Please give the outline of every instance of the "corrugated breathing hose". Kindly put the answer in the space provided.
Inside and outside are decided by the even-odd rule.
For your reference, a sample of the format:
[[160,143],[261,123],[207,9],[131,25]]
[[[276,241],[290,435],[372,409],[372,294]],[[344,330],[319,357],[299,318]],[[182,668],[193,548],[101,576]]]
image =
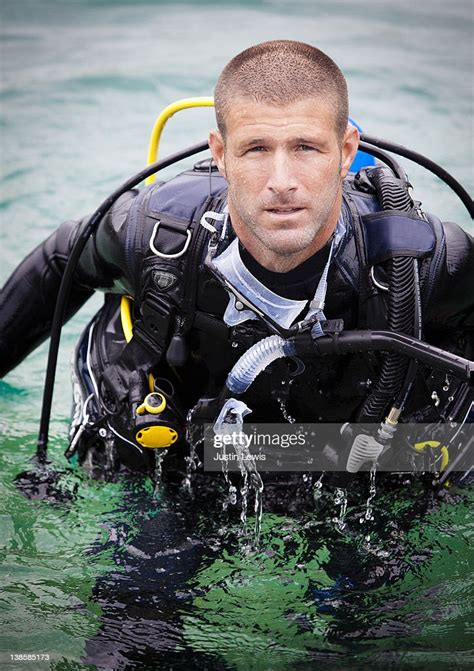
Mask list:
[[[387,321],[389,330],[413,336],[416,325],[416,293],[418,278],[413,258],[409,257],[396,257],[385,262],[389,288]],[[413,383],[413,370],[407,375],[409,361],[403,356],[389,352],[384,358],[379,379],[359,412],[358,421],[367,422],[379,422],[383,420],[388,406],[397,397],[403,396],[403,386]],[[382,209],[404,211],[408,213],[414,213],[414,204],[408,192],[408,183],[403,180],[394,181],[393,176],[387,174],[386,168],[376,168],[370,172],[370,179],[376,188]]]

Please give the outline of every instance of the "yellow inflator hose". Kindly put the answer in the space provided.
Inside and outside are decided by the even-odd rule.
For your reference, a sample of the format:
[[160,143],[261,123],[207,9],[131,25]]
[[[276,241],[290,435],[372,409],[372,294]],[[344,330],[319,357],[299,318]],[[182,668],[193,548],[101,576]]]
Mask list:
[[[160,114],[156,120],[151,135],[148,152],[147,165],[150,165],[157,160],[160,138],[164,127],[168,120],[177,112],[186,109],[201,107],[210,107],[214,106],[214,99],[211,97],[191,97],[178,100],[166,107]],[[145,184],[148,185],[155,181],[155,175],[152,175],[146,179]]]

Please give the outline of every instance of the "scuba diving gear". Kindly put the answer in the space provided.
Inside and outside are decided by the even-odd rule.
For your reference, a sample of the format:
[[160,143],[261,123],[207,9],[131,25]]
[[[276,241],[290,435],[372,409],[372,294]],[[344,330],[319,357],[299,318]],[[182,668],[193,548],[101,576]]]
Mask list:
[[266,367],[279,358],[283,357],[296,355],[296,350],[294,344],[290,341],[284,340],[279,336],[273,335],[264,339],[257,343],[242,356],[230,372],[226,381],[226,388],[230,394],[240,395],[248,389],[255,379]]
[[152,392],[146,396],[143,403],[137,408],[136,413],[139,414],[143,414],[147,412],[151,414],[158,414],[162,412],[166,407],[166,400],[164,396],[156,392]]
[[[103,381],[106,394],[115,394],[123,401],[127,395],[130,375],[135,372],[142,376],[151,365],[159,362],[166,350],[166,360],[173,365],[182,365],[188,357],[188,335],[195,324],[223,334],[219,321],[220,309],[216,314],[218,319],[204,314],[197,304],[201,289],[196,276],[201,257],[208,236],[206,231],[191,238],[189,223],[195,215],[188,216],[185,226],[180,226],[173,219],[173,196],[167,204],[161,201],[164,217],[154,216],[155,237],[150,238],[148,229],[146,242],[157,263],[153,264],[150,258],[144,252],[143,237],[145,229],[143,222],[137,226],[136,222],[143,219],[141,209],[161,190],[157,189],[144,190],[145,196],[134,196],[129,212],[125,245],[127,274],[128,290],[136,295],[139,304],[137,308],[136,335],[111,368],[104,374]],[[149,168],[128,182],[104,202],[76,237],[77,243],[72,251],[68,251],[69,261],[65,269],[55,317],[46,384],[38,449],[40,460],[46,457],[47,433],[59,331],[70,281],[81,252],[80,248],[91,249],[86,243],[96,226],[99,234],[93,239],[96,244],[101,233],[99,222],[117,197],[133,186],[147,174],[174,162],[176,156],[169,159]],[[426,278],[422,271],[421,281],[437,288],[442,282],[440,273],[444,272],[444,258],[445,252],[443,235],[437,237],[433,258],[437,263],[425,264]],[[345,259],[336,269],[356,291],[358,277]],[[364,311],[363,301],[381,312],[380,301],[369,284],[360,303]],[[404,176],[396,162],[378,149],[372,147],[372,152],[391,166],[400,179]],[[365,199],[361,195],[357,206],[366,205],[375,212],[378,208],[368,203],[374,198]],[[348,244],[357,237],[357,251],[365,245],[356,231],[355,236],[348,236]],[[236,343],[243,342],[238,325],[231,330]],[[87,287],[102,285],[84,282],[84,294],[78,302],[85,300],[89,294]],[[185,275],[187,287],[181,293],[174,291]],[[174,239],[168,248],[162,245],[163,233]],[[140,393],[135,403],[143,403],[143,380],[140,380]],[[206,147],[201,145],[181,155],[189,155]],[[188,251],[176,258],[185,244],[189,245]],[[194,196],[189,190],[184,196],[193,202]],[[25,353],[19,347],[17,358]],[[187,263],[177,266],[185,256]],[[210,182],[215,183],[219,178],[213,176]],[[442,227],[432,220],[429,225]],[[452,297],[448,301],[452,312]],[[371,317],[367,313],[367,320],[370,325]],[[455,301],[463,301],[458,294]],[[268,327],[272,322],[263,320]],[[281,332],[273,328],[272,332]]]
[[[202,399],[193,410],[193,416],[200,421],[214,419],[214,433],[218,434],[227,431],[224,419],[236,407],[245,408],[245,413],[239,412],[240,420],[238,431],[242,430],[243,416],[251,412],[249,407],[237,400],[234,396],[241,396],[251,385],[267,366],[282,357],[302,355],[312,351],[314,347],[320,352],[328,351],[324,345],[336,345],[342,353],[348,345],[351,352],[373,349],[372,336],[377,337],[384,351],[402,351],[443,370],[442,359],[449,367],[449,372],[454,373],[474,388],[474,362],[436,349],[414,339],[389,332],[342,332],[342,325],[338,324],[334,333],[330,335],[322,336],[311,327],[308,335],[308,329],[295,337],[284,340],[275,334],[257,343],[240,358],[227,377],[226,384],[217,399]],[[346,470],[350,473],[356,473],[366,461],[376,462],[391,445],[402,409],[393,407],[388,415],[378,429],[376,436],[365,433],[359,433],[353,438],[347,459]],[[436,441],[423,441],[412,446],[419,453],[428,447],[439,447],[442,456],[441,472],[446,468],[449,458],[447,448]],[[330,324],[324,323],[323,328],[330,330]],[[226,424],[236,424],[229,419]]]
[[78,343],[73,360],[73,387],[74,411],[70,434],[70,445],[65,455],[70,458],[76,453],[79,461],[94,474],[107,475],[122,467],[138,470],[150,470],[154,463],[153,451],[178,445],[184,433],[185,417],[172,385],[165,379],[152,377],[143,384],[139,376],[131,379],[130,392],[125,403],[121,403],[104,386],[103,373],[114,359],[125,349],[127,339],[122,330],[119,296],[108,295],[104,306],[86,328]]
[[376,463],[384,449],[384,445],[379,442],[375,437],[367,434],[359,434],[354,438],[347,461],[346,469],[348,473],[355,473],[359,471],[361,467],[368,461],[374,463]]
[[[237,238],[218,256],[212,260],[212,267],[217,268],[221,276],[236,289],[247,296],[253,295],[253,304],[259,308],[259,313],[263,312],[280,326],[285,329],[289,329],[291,325],[306,306],[307,302],[303,300],[297,301],[284,298],[277,295],[256,279],[247,269],[243,263],[239,251],[239,242]],[[257,319],[257,314],[249,309],[245,309],[241,301],[231,294],[229,303],[223,317],[225,323],[229,326],[235,326],[249,320]]]
[[[373,269],[376,264],[385,263],[388,279],[388,308],[387,315],[388,327],[394,332],[410,334],[414,333],[421,338],[421,304],[419,296],[418,268],[417,259],[426,255],[433,251],[435,244],[434,235],[429,225],[419,214],[408,192],[408,183],[404,180],[394,180],[384,167],[365,172],[367,179],[374,185],[383,212],[363,216],[364,231],[366,238],[367,262]],[[358,416],[360,421],[381,421],[384,411],[389,403],[396,399],[406,399],[414,379],[416,371],[414,361],[408,362],[396,355],[390,354],[385,357],[377,383],[364,404]],[[395,404],[389,413],[396,426],[403,407]],[[392,211],[397,212],[394,224]],[[386,419],[385,423],[391,425],[393,421]],[[406,212],[405,219],[399,212]]]
[[179,435],[175,425],[175,419],[172,412],[165,412],[167,408],[166,398],[162,393],[152,392],[146,396],[142,404],[136,409],[136,413],[139,417],[135,417],[135,439],[141,446],[149,448],[164,448],[169,447],[178,440]]
[[52,399],[62,325],[65,319],[67,302],[74,272],[80,257],[88,240],[100,222],[103,217],[120,196],[139,184],[148,176],[182,159],[200,152],[207,148],[207,143],[203,143],[177,153],[146,168],[128,180],[108,197],[97,209],[78,236],[72,249],[62,276],[54,313],[50,336],[50,343],[45,381],[43,401],[37,445],[37,458],[39,463],[45,463],[47,455],[47,449]]
[[445,373],[450,373],[474,387],[474,362],[408,336],[387,331],[343,331],[342,323],[337,323],[333,332],[334,322],[322,322],[322,327],[327,335],[314,335],[312,328],[285,340],[279,336],[273,335],[257,343],[240,358],[228,375],[223,399],[231,394],[240,395],[246,391],[264,369],[278,358],[296,356],[315,353],[319,355],[330,354],[340,355],[359,352],[376,351],[393,352],[408,356]]

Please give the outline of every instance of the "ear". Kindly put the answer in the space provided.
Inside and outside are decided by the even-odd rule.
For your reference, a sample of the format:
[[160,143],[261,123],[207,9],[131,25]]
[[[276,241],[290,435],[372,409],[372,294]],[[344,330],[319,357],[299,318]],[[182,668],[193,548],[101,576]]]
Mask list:
[[342,143],[341,160],[341,168],[340,173],[342,178],[346,177],[346,176],[358,150],[359,141],[360,137],[358,129],[350,124],[348,124]]
[[225,160],[224,162],[225,147],[224,140],[221,134],[216,128],[210,131],[208,142],[212,156],[218,168],[221,175],[226,179]]

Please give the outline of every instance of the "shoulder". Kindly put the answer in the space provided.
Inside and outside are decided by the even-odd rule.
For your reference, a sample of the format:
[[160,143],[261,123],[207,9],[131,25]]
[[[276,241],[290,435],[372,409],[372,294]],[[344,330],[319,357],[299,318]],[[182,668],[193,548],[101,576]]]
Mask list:
[[464,329],[473,329],[474,323],[474,238],[460,226],[451,222],[442,222],[432,215],[427,215],[430,222],[441,231],[442,241],[437,247],[438,253],[431,258],[431,269],[432,285],[429,304],[427,308],[427,319],[435,330],[447,326]]
[[125,255],[127,234],[129,215],[131,208],[136,201],[139,194],[139,190],[131,190],[126,192],[118,199],[104,216],[94,236],[96,250],[102,260],[111,267],[124,271],[127,276],[126,270]]
[[470,268],[471,272],[474,271],[474,237],[460,226],[452,222],[442,222],[446,244],[446,268],[448,273],[453,275],[463,271],[466,267]]
[[150,213],[163,214],[182,220],[193,221],[204,203],[209,199],[226,191],[227,185],[226,181],[214,170],[210,172],[206,169],[201,168],[202,163],[196,165],[193,169],[183,172],[166,182],[148,187],[148,194],[144,191],[143,198],[147,198],[147,208]]
[[168,265],[173,268],[183,265],[195,246],[201,217],[206,210],[214,210],[218,200],[221,205],[227,189],[227,183],[216,171],[200,168],[203,162],[192,169],[179,174],[168,181],[153,184],[142,189],[130,208],[126,225],[125,263],[136,290],[140,291],[144,284],[144,276],[150,269]]

